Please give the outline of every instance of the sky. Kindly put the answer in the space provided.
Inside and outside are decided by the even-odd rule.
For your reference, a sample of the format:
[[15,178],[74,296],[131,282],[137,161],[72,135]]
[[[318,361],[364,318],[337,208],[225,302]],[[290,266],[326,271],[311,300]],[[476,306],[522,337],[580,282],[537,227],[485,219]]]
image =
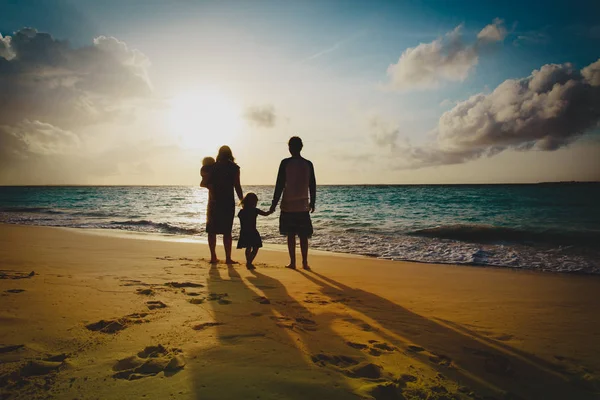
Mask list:
[[198,185],[201,158],[215,155],[220,145],[229,145],[241,169],[242,184],[274,184],[280,160],[288,156],[287,140],[296,134],[304,140],[303,156],[314,162],[318,184],[394,184],[523,183],[553,181],[600,181],[600,5],[597,1],[354,1],[180,1],[0,0],[0,185]]

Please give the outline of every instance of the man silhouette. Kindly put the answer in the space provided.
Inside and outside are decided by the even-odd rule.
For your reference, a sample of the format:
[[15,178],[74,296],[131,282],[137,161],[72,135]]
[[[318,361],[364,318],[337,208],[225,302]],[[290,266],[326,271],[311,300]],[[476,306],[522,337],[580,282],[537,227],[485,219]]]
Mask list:
[[285,268],[296,269],[296,234],[299,238],[302,257],[302,265],[304,269],[309,270],[308,259],[308,240],[312,235],[313,229],[309,212],[314,212],[316,196],[316,182],[313,164],[300,155],[303,145],[301,138],[294,136],[289,139],[288,146],[291,157],[281,161],[270,211],[274,211],[283,193],[279,223],[280,234],[287,236],[287,241],[290,260],[290,264]]

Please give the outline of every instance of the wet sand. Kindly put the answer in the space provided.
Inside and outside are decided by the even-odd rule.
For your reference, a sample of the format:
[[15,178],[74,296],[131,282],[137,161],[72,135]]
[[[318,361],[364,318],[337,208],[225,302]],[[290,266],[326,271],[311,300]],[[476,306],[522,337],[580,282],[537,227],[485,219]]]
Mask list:
[[[201,244],[109,237],[68,229],[0,225],[0,398],[119,399],[241,399],[600,399],[600,281],[599,277],[537,273],[504,269],[394,262],[362,257],[318,253],[311,255],[312,272],[284,270],[287,254],[277,249],[260,250],[253,273],[242,265],[208,264],[208,246]],[[235,251],[234,258],[242,262],[244,253]]]

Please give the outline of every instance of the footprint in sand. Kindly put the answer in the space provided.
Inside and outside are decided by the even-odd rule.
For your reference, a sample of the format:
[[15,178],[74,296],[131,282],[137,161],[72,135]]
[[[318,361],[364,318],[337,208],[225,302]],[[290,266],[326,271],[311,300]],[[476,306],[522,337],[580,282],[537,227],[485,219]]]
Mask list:
[[352,348],[363,350],[368,348],[369,346],[365,344],[357,343],[349,341],[345,343]]
[[22,349],[26,346],[24,344],[20,344],[18,345],[14,345],[0,346],[0,354],[12,352],[18,350]]
[[260,304],[271,304],[271,301],[267,298],[263,296],[258,296],[260,297],[254,297],[256,298],[252,299]]
[[225,323],[217,322],[204,322],[206,323],[202,323],[192,326],[192,329],[197,330],[203,330],[212,327],[222,325]]
[[156,375],[163,371],[166,376],[172,376],[186,365],[181,349],[175,348],[168,349],[160,344],[156,346],[149,346],[135,355],[117,361],[112,369],[117,372],[112,376],[117,379],[134,380]]
[[436,353],[432,353],[429,357],[429,360],[435,364],[442,366],[449,367],[450,367],[452,363],[452,359],[449,357],[445,355]]
[[350,377],[355,378],[371,379],[375,380],[384,377],[384,369],[379,365],[366,362],[361,362],[353,357],[342,355],[329,355],[322,353],[311,356],[312,362],[319,366],[332,368]]
[[408,345],[407,348],[408,351],[415,352],[423,352],[425,349],[423,347],[415,345]]
[[203,285],[198,283],[188,282],[168,282],[163,285],[175,288],[201,288],[205,286]]
[[398,350],[394,347],[386,343],[380,343],[376,340],[369,340],[369,345],[360,343],[350,342],[345,342],[349,346],[361,350],[368,350],[368,353],[373,356],[380,356],[385,353],[390,353]]
[[232,302],[224,297],[228,297],[228,293],[209,293],[207,300],[210,301],[218,301],[216,302],[221,305],[225,305],[232,304],[230,303]]
[[30,273],[16,271],[12,270],[0,270],[0,279],[24,279],[33,277],[36,273],[34,271],[28,272]]
[[305,303],[322,305],[326,305],[330,303],[331,302],[327,300],[316,293],[312,292],[307,292],[307,296],[304,300]]
[[139,280],[126,279],[122,279],[119,281],[124,282],[119,286],[153,286],[150,284],[146,283]]
[[165,256],[161,257],[156,257],[157,260],[170,261],[176,261],[177,259],[173,257],[169,256]]
[[363,323],[359,325],[359,328],[364,331],[369,332],[373,331],[373,327],[370,325],[366,323]]
[[[46,357],[42,359],[30,360],[23,364],[18,368],[11,371],[5,369],[4,373],[0,373],[0,388],[2,388],[4,393],[16,392],[28,384],[32,384],[40,388],[49,390],[56,378],[56,374],[66,363],[67,356],[65,353]],[[2,349],[12,348],[20,349],[25,345],[18,345],[16,346],[6,346]]]
[[271,319],[275,320],[277,326],[280,327],[293,330],[308,331],[317,331],[317,323],[310,319],[301,317],[295,318],[291,318],[283,316],[281,317],[272,316]]
[[151,289],[147,288],[148,289],[138,289],[136,290],[136,294],[141,295],[152,296],[156,293]]
[[372,363],[363,363],[347,369],[343,372],[348,376],[354,378],[375,379],[379,379],[383,377],[383,368],[379,365]]
[[168,306],[166,304],[160,301],[147,301],[146,304],[149,310],[150,310],[165,308]]
[[559,355],[554,356],[555,361],[553,367],[553,369],[563,374],[568,375],[570,380],[577,385],[584,388],[589,391],[600,393],[600,379],[594,370],[586,366],[582,365],[580,361],[576,359]]
[[11,293],[21,293],[25,291],[24,289],[9,289],[4,292]]
[[359,360],[353,357],[342,355],[330,355],[322,353],[314,355],[311,358],[314,363],[322,367],[333,366],[343,368],[359,364]]
[[145,318],[149,313],[134,313],[117,319],[105,320],[101,320],[97,322],[89,324],[85,326],[89,331],[99,332],[109,334],[114,334],[125,329],[129,326],[133,324],[138,324],[150,322]]
[[463,347],[463,351],[474,355],[480,357],[484,359],[484,367],[485,371],[498,375],[509,377],[513,376],[515,371],[509,359],[500,354],[497,354],[482,350],[474,348],[467,347]]
[[368,390],[366,393],[376,400],[405,400],[406,398],[403,394],[403,385],[391,382],[386,383],[377,385]]
[[399,381],[406,382],[415,382],[419,379],[415,376],[410,374],[401,374],[399,380]]

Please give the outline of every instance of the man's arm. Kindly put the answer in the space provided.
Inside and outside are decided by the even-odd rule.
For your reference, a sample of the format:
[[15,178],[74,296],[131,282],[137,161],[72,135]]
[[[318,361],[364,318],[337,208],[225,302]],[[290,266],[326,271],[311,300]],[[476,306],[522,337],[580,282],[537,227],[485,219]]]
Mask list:
[[285,160],[282,160],[278,172],[272,203],[270,209],[271,212],[274,211],[280,199],[285,186],[286,173],[285,168],[286,163]]
[[309,205],[311,213],[312,211],[313,213],[315,209],[316,197],[316,179],[314,169],[312,162],[310,162],[310,170],[309,187],[310,201]]

